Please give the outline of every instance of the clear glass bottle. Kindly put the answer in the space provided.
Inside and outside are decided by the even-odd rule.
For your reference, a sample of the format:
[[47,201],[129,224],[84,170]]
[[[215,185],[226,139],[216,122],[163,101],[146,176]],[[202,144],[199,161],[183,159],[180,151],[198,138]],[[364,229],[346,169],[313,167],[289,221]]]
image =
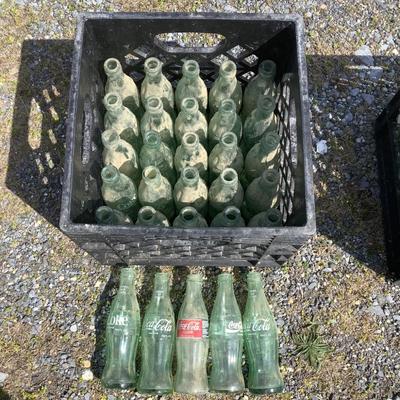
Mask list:
[[227,206],[222,212],[218,213],[212,221],[210,225],[212,227],[245,227],[246,225],[244,219],[242,218],[240,210],[234,206]]
[[137,151],[139,151],[142,145],[142,138],[139,132],[136,116],[127,107],[123,106],[121,98],[118,94],[113,93],[109,93],[104,96],[103,102],[106,109],[104,120],[105,129],[112,129],[116,130],[120,137],[131,145]]
[[105,93],[116,93],[120,95],[123,105],[133,112],[137,118],[140,118],[142,114],[140,103],[138,90],[136,85],[132,78],[125,74],[122,69],[121,63],[116,58],[109,58],[104,63],[104,70],[107,76],[107,81],[105,87]]
[[243,169],[244,164],[244,160],[242,152],[237,143],[237,138],[235,134],[231,132],[225,132],[222,137],[220,142],[214,147],[209,156],[208,162],[209,166],[209,175],[210,181],[214,180],[221,174],[224,169],[228,168],[232,168],[240,175]]
[[174,205],[171,186],[168,180],[164,177],[161,174],[157,167],[149,166],[142,171],[142,179],[139,186],[139,201],[142,206],[151,206],[165,215],[170,220],[174,217],[175,213]]
[[241,119],[236,112],[236,107],[235,102],[231,99],[225,99],[221,101],[220,106],[218,110],[213,116],[210,121],[208,129],[208,145],[210,150],[212,150],[216,144],[220,142],[222,135],[226,132],[233,132],[236,136],[239,144],[242,137],[242,123]]
[[96,220],[98,224],[105,225],[115,225],[132,224],[131,219],[125,214],[117,210],[111,208],[107,206],[102,206],[97,208],[95,214]]
[[176,106],[179,112],[181,109],[181,104],[184,98],[193,97],[197,100],[200,112],[204,114],[206,113],[208,101],[208,95],[207,88],[204,82],[200,77],[200,71],[199,64],[194,60],[187,60],[183,63],[182,70],[182,77],[179,81],[176,88],[175,93],[175,98]]
[[183,136],[181,145],[177,148],[174,159],[174,163],[176,171],[179,175],[183,169],[187,166],[191,166],[197,168],[199,172],[201,178],[207,182],[208,174],[207,170],[208,168],[208,159],[207,152],[204,148],[199,141],[198,135],[192,132],[188,132]]
[[172,186],[176,183],[176,175],[173,163],[173,155],[171,149],[166,144],[162,142],[159,134],[154,131],[147,131],[144,136],[144,143],[139,156],[141,168],[145,168],[148,166],[154,166],[158,168],[163,176],[168,179]]
[[163,108],[163,104],[160,98],[154,97],[149,97],[145,105],[146,111],[140,123],[140,128],[143,138],[148,131],[153,131],[157,132],[160,136],[161,140],[173,151],[175,150],[176,146],[174,135],[173,124],[172,120],[170,116]]
[[175,134],[176,142],[181,145],[182,138],[185,133],[189,132],[193,132],[197,134],[199,138],[201,144],[207,149],[208,144],[207,139],[207,134],[208,126],[207,121],[205,117],[199,110],[198,104],[196,99],[192,97],[188,97],[183,99],[181,105],[182,105],[181,110],[177,117],[175,121]]
[[209,216],[213,218],[220,212],[224,210],[228,206],[233,206],[240,208],[242,204],[244,195],[243,189],[239,181],[237,173],[233,168],[227,168],[211,184],[209,191]]
[[162,62],[158,59],[154,57],[150,57],[144,61],[144,70],[146,75],[141,86],[141,101],[145,107],[149,98],[154,97],[161,99],[163,104],[163,108],[171,117],[173,119],[175,118],[173,89],[171,84],[162,72]]
[[209,97],[209,105],[211,116],[219,109],[222,100],[230,98],[235,102],[236,108],[236,112],[239,113],[241,107],[242,101],[242,89],[240,83],[237,81],[236,76],[237,69],[235,64],[232,60],[228,60],[223,62],[220,66],[219,70],[219,74],[216,80],[210,90]]
[[276,94],[277,88],[275,82],[276,68],[276,64],[271,60],[264,60],[259,64],[258,69],[258,74],[250,80],[244,91],[243,102],[242,114],[242,118],[245,120],[250,113],[257,107],[257,101],[260,95],[269,95],[274,98],[276,98]]
[[255,215],[255,216],[251,218],[248,224],[249,227],[278,227],[282,226],[282,216],[281,212],[277,209],[276,208],[272,208],[265,211],[264,211]]
[[142,226],[150,226],[169,227],[170,225],[168,220],[166,216],[152,207],[150,206],[145,206],[140,208],[138,213],[138,217],[135,225]]
[[119,170],[110,164],[102,169],[101,174],[103,184],[101,188],[103,198],[107,206],[122,212],[127,215],[133,220],[136,220],[137,212],[139,207],[136,187],[132,180],[118,171]]
[[198,213],[196,209],[190,206],[187,206],[180,210],[179,215],[175,219],[173,223],[173,227],[180,228],[196,228],[207,227],[208,225],[206,221],[202,215]]

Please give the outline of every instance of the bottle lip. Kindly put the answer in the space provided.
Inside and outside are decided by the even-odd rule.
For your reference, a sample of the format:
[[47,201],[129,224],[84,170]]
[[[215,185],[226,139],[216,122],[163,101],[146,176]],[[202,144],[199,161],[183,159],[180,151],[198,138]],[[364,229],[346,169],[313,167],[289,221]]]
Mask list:
[[196,77],[199,75],[200,71],[199,64],[194,60],[186,60],[183,65],[182,70],[183,76],[191,78]]
[[220,179],[222,180],[224,184],[228,185],[232,185],[236,184],[238,180],[238,176],[236,171],[232,168],[225,168],[220,175]]
[[122,68],[121,64],[118,59],[114,58],[108,58],[104,63],[104,70],[107,76],[112,77],[122,72]]
[[223,78],[233,79],[236,75],[237,70],[236,65],[233,61],[229,60],[225,60],[220,66],[220,73]]
[[229,98],[230,99],[224,99],[220,104],[218,111],[220,111],[223,113],[232,113],[236,112],[236,106],[233,100]]
[[181,176],[184,183],[189,186],[195,186],[196,184],[199,180],[199,173],[196,167],[187,166],[185,167],[184,167],[181,173]]
[[199,144],[199,139],[198,135],[194,132],[188,132],[184,134],[182,138],[182,145],[187,148],[196,148]]
[[101,206],[97,208],[95,214],[96,219],[98,222],[107,223],[111,222],[113,217],[113,211],[110,207],[106,206]]
[[146,111],[148,111],[150,113],[162,113],[163,109],[163,104],[161,99],[157,97],[153,96],[151,96],[145,101],[145,105]]
[[266,211],[266,217],[270,223],[271,222],[272,224],[276,224],[281,222],[282,220],[282,215],[280,211],[278,209],[274,208],[271,208]]
[[263,147],[270,149],[276,148],[279,144],[280,143],[280,139],[278,134],[274,132],[269,132],[267,131],[263,136],[261,140],[261,145],[262,143]]
[[122,100],[119,94],[115,93],[112,92],[105,95],[103,102],[107,110],[111,112],[119,110],[122,106]]
[[115,130],[111,128],[104,131],[101,136],[103,145],[106,147],[115,147],[118,143],[120,138],[118,134]]
[[237,145],[237,136],[232,132],[225,132],[222,136],[221,141],[222,145],[223,145],[230,148],[235,148]]
[[275,169],[266,169],[268,170],[264,170],[261,176],[263,181],[264,181],[270,185],[278,184],[279,182],[279,171]]
[[198,103],[195,97],[187,97],[182,100],[181,107],[182,111],[186,114],[192,115],[197,113],[199,109]]
[[161,144],[161,139],[159,135],[156,131],[151,130],[147,132],[146,131],[144,138],[144,143],[148,146],[154,148],[159,147]]
[[150,75],[151,76],[155,76],[161,73],[162,67],[162,63],[158,58],[154,57],[149,57],[144,63],[144,65],[145,73]]
[[154,166],[148,166],[142,170],[142,177],[144,181],[153,183],[154,184],[160,181],[161,174],[158,168]]
[[231,222],[232,223],[236,221],[240,218],[241,214],[240,210],[237,207],[233,206],[229,206],[224,209],[223,214],[227,221]]
[[189,224],[189,225],[195,222],[197,218],[198,214],[196,209],[195,208],[190,206],[185,206],[187,207],[182,208],[179,214],[181,219],[187,224]]
[[275,79],[276,69],[276,64],[274,61],[270,60],[263,60],[259,65],[258,69],[259,73],[267,78]]
[[138,212],[138,218],[139,218],[144,221],[149,222],[150,222],[154,219],[156,212],[156,211],[153,207],[149,206],[143,206]]
[[119,172],[117,168],[110,164],[104,167],[103,168],[101,172],[101,176],[103,180],[104,181],[109,183],[114,182],[118,179],[119,175]]

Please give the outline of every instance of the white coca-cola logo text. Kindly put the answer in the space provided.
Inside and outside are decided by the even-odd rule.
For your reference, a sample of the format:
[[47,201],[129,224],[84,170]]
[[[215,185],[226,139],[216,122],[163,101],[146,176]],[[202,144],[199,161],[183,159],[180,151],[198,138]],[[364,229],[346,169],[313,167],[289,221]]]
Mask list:
[[269,331],[270,329],[270,325],[267,319],[258,319],[252,323],[250,327],[250,330],[253,332],[258,332]]
[[128,325],[128,317],[126,316],[118,315],[114,315],[112,316],[111,316],[109,321],[109,325],[126,326]]
[[157,320],[149,321],[146,324],[145,328],[148,330],[152,330],[155,332],[171,332],[172,330],[172,324],[171,320],[165,319],[161,319]]
[[196,331],[201,329],[200,326],[200,320],[188,320],[187,322],[181,321],[180,320],[179,328],[183,330],[187,330]]
[[242,330],[242,322],[240,321],[230,321],[227,323],[226,330],[226,331],[231,333],[235,333],[241,330]]

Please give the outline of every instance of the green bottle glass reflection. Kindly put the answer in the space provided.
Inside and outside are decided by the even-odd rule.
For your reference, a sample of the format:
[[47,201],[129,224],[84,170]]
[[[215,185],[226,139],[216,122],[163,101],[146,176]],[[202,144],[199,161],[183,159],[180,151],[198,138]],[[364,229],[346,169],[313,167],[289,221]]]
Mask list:
[[204,82],[200,77],[200,71],[199,64],[194,60],[186,60],[182,67],[182,77],[179,81],[176,88],[175,93],[175,98],[176,106],[179,111],[181,110],[181,106],[183,99],[189,97],[193,97],[197,100],[200,112],[204,114],[206,113],[208,101],[208,95],[207,88]]
[[244,337],[245,351],[247,362],[249,367],[248,386],[250,392],[257,394],[277,393],[283,390],[283,381],[279,370],[278,347],[278,334],[276,324],[273,315],[266,298],[263,288],[260,274],[256,272],[249,272],[247,276],[248,294],[245,310],[243,317]]
[[249,227],[277,227],[282,226],[282,216],[281,212],[277,209],[276,208],[272,208],[265,211],[264,211],[255,215],[255,216],[251,218],[248,224]]
[[250,81],[244,90],[243,101],[242,118],[245,119],[257,106],[257,101],[260,95],[269,95],[274,98],[276,98],[276,85],[274,81],[276,73],[276,64],[271,60],[264,60],[259,64],[258,69],[258,74],[253,78]]
[[243,189],[239,181],[237,173],[233,168],[226,168],[212,183],[209,190],[209,214],[212,219],[227,206],[233,206],[240,208],[244,196]]
[[142,171],[142,179],[139,186],[139,200],[141,205],[144,206],[149,205],[162,213],[170,220],[174,217],[175,213],[171,186],[168,180],[164,177],[161,174],[157,167],[149,166]]
[[108,388],[112,388],[125,389],[134,387],[136,383],[136,369],[135,364],[137,348],[140,332],[140,313],[135,290],[135,272],[133,268],[122,268],[120,276],[120,284],[118,292],[112,302],[107,322],[106,333],[106,360],[101,379],[104,386]]
[[181,110],[177,117],[175,121],[175,136],[177,144],[181,144],[183,135],[188,132],[192,132],[196,133],[199,138],[201,144],[207,149],[208,144],[207,141],[207,134],[208,126],[207,121],[205,117],[199,110],[198,104],[196,99],[192,97],[187,97],[182,100],[182,105]]
[[208,162],[209,164],[209,176],[211,181],[217,178],[221,174],[224,169],[228,168],[232,168],[240,175],[243,169],[244,164],[244,160],[243,155],[241,150],[237,144],[237,138],[235,134],[231,132],[227,132],[223,134],[220,142],[214,147],[209,156]]
[[107,111],[105,112],[104,123],[105,129],[112,129],[116,130],[120,137],[131,145],[137,151],[139,151],[142,145],[142,139],[139,131],[136,116],[127,107],[123,106],[121,98],[118,94],[112,93],[108,93],[104,98],[103,102]]
[[107,81],[105,87],[105,93],[117,93],[121,97],[123,105],[135,114],[137,118],[141,118],[142,111],[140,105],[139,95],[137,87],[133,79],[124,73],[123,72],[121,64],[116,58],[108,58],[104,64],[104,70],[107,76]]
[[96,220],[98,224],[105,225],[115,225],[132,224],[131,219],[125,214],[119,211],[106,206],[102,206],[97,208],[95,214]]
[[240,210],[234,206],[227,206],[222,212],[218,213],[212,221],[210,225],[212,227],[245,227],[246,225],[244,219],[242,218]]
[[144,226],[150,226],[169,227],[170,225],[165,215],[150,206],[145,206],[140,208],[138,213],[138,217],[135,225]]
[[154,131],[147,131],[144,136],[144,143],[139,156],[141,168],[145,168],[148,166],[154,166],[158,168],[163,176],[173,185],[176,183],[176,174],[174,169],[172,152],[166,144],[162,142],[159,134]]
[[278,169],[280,161],[280,140],[278,134],[273,132],[266,132],[261,138],[260,142],[255,144],[248,153],[245,160],[245,171],[248,182],[250,182],[257,177],[259,177],[265,169]]
[[102,181],[103,181],[101,189],[103,198],[107,206],[122,212],[127,215],[133,220],[136,220],[137,212],[139,207],[138,203],[136,186],[131,179],[117,171],[119,170],[110,164],[102,169],[101,173]]
[[209,150],[213,149],[216,144],[219,143],[222,137],[225,132],[233,132],[237,137],[237,141],[239,144],[242,137],[242,123],[241,119],[236,112],[236,107],[234,101],[231,99],[223,99],[218,110],[213,116],[210,121],[208,129],[208,140]]
[[198,227],[200,228],[208,226],[207,222],[201,214],[197,212],[195,208],[188,206],[181,209],[179,215],[175,219],[173,223],[173,227],[180,228],[194,228]]
[[158,133],[161,139],[172,151],[175,150],[176,146],[173,129],[173,124],[172,120],[170,116],[163,108],[163,104],[160,98],[154,97],[149,97],[145,105],[146,111],[140,123],[140,128],[143,138],[148,131],[154,131]]
[[163,104],[163,108],[173,119],[175,118],[174,105],[174,98],[173,89],[171,84],[162,72],[162,62],[158,59],[154,57],[149,57],[144,63],[144,70],[146,74],[141,86],[141,100],[143,105],[145,106],[149,98],[154,97],[161,99]]
[[236,76],[237,69],[235,63],[232,61],[228,60],[223,62],[220,66],[219,70],[219,74],[213,85],[210,90],[209,99],[209,105],[211,116],[219,109],[222,100],[230,98],[235,102],[236,108],[236,112],[239,113],[241,107],[242,101],[242,89],[240,83],[237,81]]

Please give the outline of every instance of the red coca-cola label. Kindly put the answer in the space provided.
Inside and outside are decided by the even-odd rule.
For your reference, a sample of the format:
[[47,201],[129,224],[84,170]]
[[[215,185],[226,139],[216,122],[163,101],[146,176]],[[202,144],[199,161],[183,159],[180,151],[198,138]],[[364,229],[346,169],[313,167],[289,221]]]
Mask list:
[[208,321],[200,319],[183,319],[178,321],[177,338],[204,338],[208,336]]

